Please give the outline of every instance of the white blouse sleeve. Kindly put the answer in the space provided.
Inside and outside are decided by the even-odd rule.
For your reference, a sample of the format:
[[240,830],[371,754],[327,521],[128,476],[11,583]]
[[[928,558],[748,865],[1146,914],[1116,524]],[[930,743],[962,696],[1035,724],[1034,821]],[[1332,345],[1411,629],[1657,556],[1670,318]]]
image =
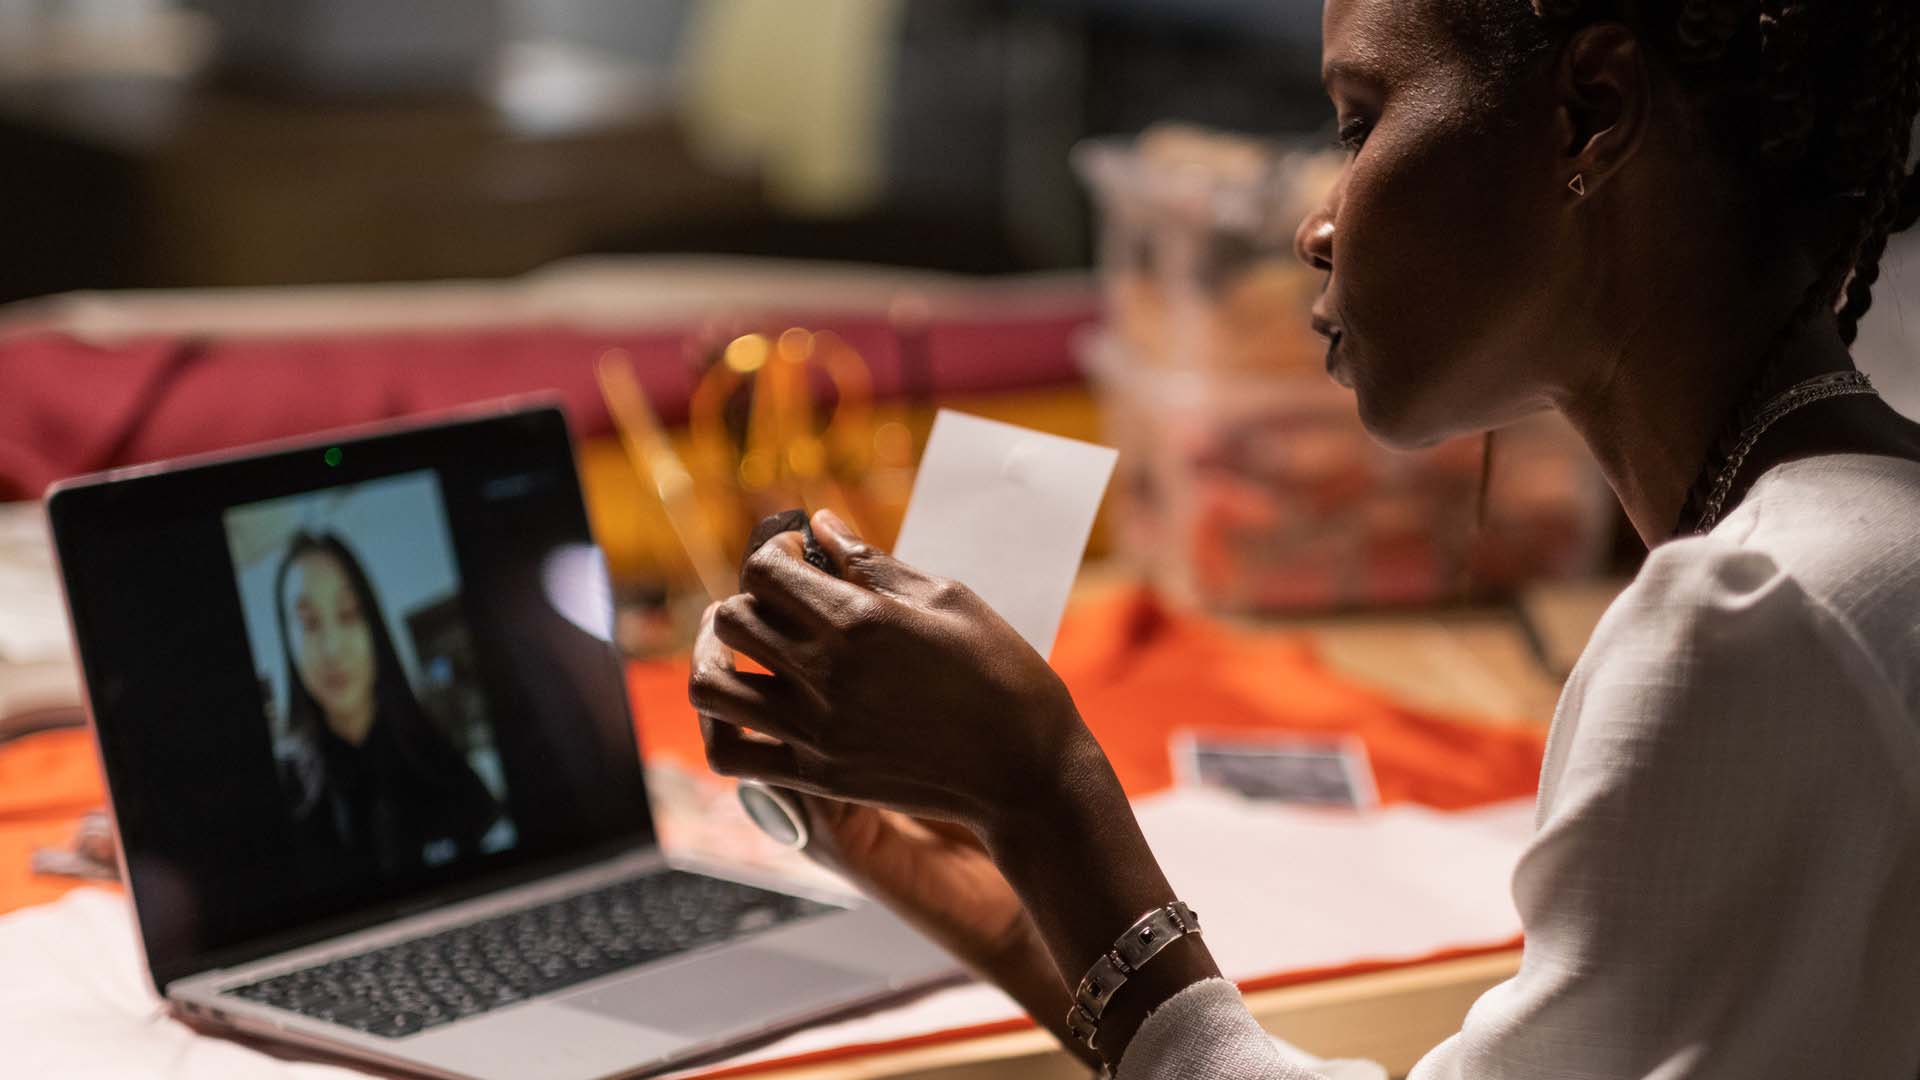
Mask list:
[[[1478,1000],[1461,1030],[1422,1060],[1409,1080],[1720,1080],[1822,1076],[1912,1076],[1885,1070],[1886,1062],[1920,1061],[1920,996],[1888,988],[1920,984],[1920,935],[1903,914],[1888,927],[1890,897],[1919,895],[1920,883],[1888,880],[1916,864],[1909,851],[1920,806],[1914,763],[1920,734],[1887,680],[1847,627],[1764,554],[1705,537],[1661,547],[1601,625],[1565,695],[1549,747],[1540,826],[1517,868],[1512,888],[1527,938],[1520,972]],[[1148,1018],[1122,1063],[1121,1080],[1301,1080],[1326,1074],[1289,1059],[1265,1037],[1229,984],[1191,987]]]
[[1903,1003],[1875,964],[1915,964],[1913,922],[1900,915],[1890,936],[1887,904],[1909,888],[1887,878],[1909,866],[1916,802],[1911,765],[1919,731],[1853,631],[1763,553],[1707,537],[1661,547],[1597,631],[1586,662],[1570,684],[1548,750],[1540,826],[1516,871],[1513,891],[1527,938],[1520,972],[1478,1000],[1459,1033],[1421,1061],[1410,1080],[1516,1080],[1546,1076],[1600,1080],[1911,1076],[1920,1056],[1920,1010],[1911,993]]

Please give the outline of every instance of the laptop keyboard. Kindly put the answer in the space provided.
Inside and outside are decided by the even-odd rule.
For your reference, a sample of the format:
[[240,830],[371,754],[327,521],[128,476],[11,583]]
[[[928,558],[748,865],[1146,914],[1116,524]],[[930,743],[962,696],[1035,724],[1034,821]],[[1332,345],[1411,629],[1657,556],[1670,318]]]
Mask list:
[[837,909],[801,898],[676,869],[621,881],[605,887],[230,989],[225,993],[384,1037],[401,1037],[708,944],[736,939],[786,922]]

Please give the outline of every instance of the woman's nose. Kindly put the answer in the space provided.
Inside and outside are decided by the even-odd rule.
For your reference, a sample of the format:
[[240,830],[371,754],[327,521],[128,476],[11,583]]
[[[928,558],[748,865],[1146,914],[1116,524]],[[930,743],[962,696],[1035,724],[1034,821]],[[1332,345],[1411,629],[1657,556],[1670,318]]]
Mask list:
[[1297,227],[1294,248],[1296,256],[1311,269],[1330,273],[1332,268],[1334,229],[1333,216],[1328,208],[1322,207],[1307,215]]
[[317,653],[323,658],[330,661],[337,657],[341,650],[342,644],[342,635],[339,626],[329,624],[322,627],[317,634],[315,643]]

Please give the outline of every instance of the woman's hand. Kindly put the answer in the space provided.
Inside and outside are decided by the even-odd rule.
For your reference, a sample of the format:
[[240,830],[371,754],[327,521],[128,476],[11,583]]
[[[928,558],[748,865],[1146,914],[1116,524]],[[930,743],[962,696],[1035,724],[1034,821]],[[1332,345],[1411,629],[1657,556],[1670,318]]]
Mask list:
[[[842,874],[864,891],[892,907],[974,969],[987,972],[1019,948],[1031,925],[1018,899],[972,832],[963,827],[861,804],[788,790],[787,794],[804,809],[809,839],[805,854]],[[735,673],[734,653],[710,631],[711,609],[693,651],[693,669]],[[774,744],[749,734],[735,734],[724,724],[702,715],[703,733],[710,745],[737,739],[765,747]]]
[[[1041,656],[966,587],[913,569],[862,542],[825,511],[815,520],[815,535],[843,574],[839,579],[805,563],[797,533],[782,534],[761,547],[742,568],[742,593],[712,607],[703,623],[689,697],[707,725],[709,763],[723,775],[757,779],[799,791],[866,803],[965,825],[983,836],[1011,816],[1021,816],[1082,773],[1105,764],[1059,679]],[[772,674],[741,673],[719,659],[725,649],[737,650]]]
[[[977,975],[1001,987],[1046,1029],[1059,1033],[1057,1021],[1073,1003],[1038,927],[979,840],[964,827],[822,797],[793,793],[807,814],[810,838],[806,853],[842,874],[950,952]],[[1096,1069],[1101,1063],[1085,1046],[1063,1038],[1063,1047]]]
[[[1175,898],[1137,825],[1117,778],[1048,664],[979,598],[959,584],[924,574],[872,548],[823,510],[812,523],[817,538],[843,576],[838,578],[805,563],[799,533],[780,534],[752,554],[742,572],[743,593],[709,608],[695,651],[689,688],[714,771],[806,793],[809,814],[832,849],[821,854],[1017,997],[1040,1022],[1059,1033],[1068,989],[1135,919]],[[1116,1061],[1147,1011],[1183,986],[1219,973],[1203,943],[1188,935],[1115,995],[1100,1025],[1104,1052]],[[950,843],[954,834],[937,823],[958,823],[983,842],[988,861]],[[762,666],[767,674],[735,670],[734,650]],[[1005,921],[1014,906],[1025,908],[1022,919]],[[864,805],[842,810],[833,799]]]
[[[1032,1015],[1050,1019],[1064,1014],[1071,1001],[1036,926],[1018,896],[975,835],[964,826],[825,797],[787,791],[805,813],[809,839],[805,854],[833,869],[921,931],[981,977],[1000,986]],[[694,652],[694,666],[733,671],[733,652],[704,627]],[[703,716],[702,728],[710,744],[727,726]],[[1066,1048],[1086,1058],[1085,1048],[1071,1045]]]
[[975,837],[962,827],[825,797],[791,793],[804,809],[810,834],[806,854],[843,875],[871,896],[886,903],[976,971],[991,975],[1029,946],[1038,944],[1020,900]]

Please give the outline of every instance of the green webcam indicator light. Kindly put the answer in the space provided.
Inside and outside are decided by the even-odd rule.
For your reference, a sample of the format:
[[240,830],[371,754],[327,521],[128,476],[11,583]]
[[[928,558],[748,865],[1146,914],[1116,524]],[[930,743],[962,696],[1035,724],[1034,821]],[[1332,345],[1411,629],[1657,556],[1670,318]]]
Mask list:
[[331,447],[326,450],[323,455],[323,459],[326,465],[330,467],[336,467],[340,465],[343,459],[343,453],[339,447]]

